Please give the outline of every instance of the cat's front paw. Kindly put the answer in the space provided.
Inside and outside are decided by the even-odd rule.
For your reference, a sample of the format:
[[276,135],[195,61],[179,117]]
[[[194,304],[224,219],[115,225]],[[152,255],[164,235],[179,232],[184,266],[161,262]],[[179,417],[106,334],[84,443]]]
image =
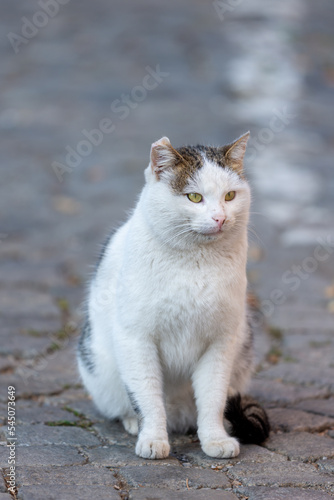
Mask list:
[[167,439],[166,440],[162,439],[157,439],[146,437],[139,437],[136,446],[136,454],[141,457],[148,459],[162,459],[168,457],[170,449],[170,446]]
[[203,450],[208,456],[216,458],[230,458],[238,456],[240,452],[240,448],[239,443],[235,438],[227,437],[222,439],[218,440],[207,441],[201,444]]

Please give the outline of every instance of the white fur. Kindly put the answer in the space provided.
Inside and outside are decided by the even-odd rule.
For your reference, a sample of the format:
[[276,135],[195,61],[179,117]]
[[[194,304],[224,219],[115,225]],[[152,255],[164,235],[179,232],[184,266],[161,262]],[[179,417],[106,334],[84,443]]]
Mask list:
[[[108,418],[121,418],[128,432],[136,434],[138,427],[137,418],[127,392],[131,393],[140,410],[141,418],[136,454],[148,458],[164,458],[169,452],[167,425],[170,430],[185,431],[189,426],[198,427],[198,433],[204,452],[213,457],[230,457],[239,454],[239,443],[228,435],[223,426],[223,416],[227,395],[243,391],[249,377],[251,365],[242,366],[241,350],[247,336],[246,315],[246,276],[247,230],[250,196],[248,183],[231,170],[222,168],[206,160],[184,192],[198,192],[204,197],[201,203],[193,203],[184,195],[177,195],[170,188],[168,171],[159,180],[150,166],[145,171],[146,183],[132,216],[116,233],[110,241],[90,288],[88,311],[91,327],[90,347],[95,364],[94,372],[90,372],[79,356],[79,365],[82,378],[98,409]],[[213,217],[218,214],[227,219],[218,233]],[[236,190],[235,200],[225,202],[225,193]]]

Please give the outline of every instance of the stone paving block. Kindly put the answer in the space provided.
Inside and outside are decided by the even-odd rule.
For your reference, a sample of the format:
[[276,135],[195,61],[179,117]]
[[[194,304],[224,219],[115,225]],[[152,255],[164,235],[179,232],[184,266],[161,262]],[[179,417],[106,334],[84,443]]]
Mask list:
[[4,424],[7,418],[8,407],[7,402],[1,401],[0,402],[0,423],[2,422],[1,426],[2,425]]
[[141,488],[137,490],[131,490],[129,494],[129,500],[189,500],[237,500],[238,497],[231,492],[219,490],[212,490],[203,488],[199,490],[195,490],[175,491],[166,491],[165,489],[151,488]]
[[331,397],[327,399],[313,399],[302,401],[293,405],[295,406],[293,407],[303,410],[317,414],[327,415],[334,418],[334,397]]
[[18,361],[11,355],[1,355],[0,353],[0,373],[4,374],[5,373],[12,373],[18,365]]
[[275,379],[279,379],[286,383],[291,383],[303,385],[313,385],[322,388],[322,387],[327,388],[329,392],[334,392],[334,368],[319,366],[311,366],[308,364],[298,363],[281,363],[261,372],[259,377],[273,380]]
[[137,440],[136,436],[132,436],[127,433],[124,429],[123,425],[119,422],[115,421],[110,421],[104,420],[103,422],[99,422],[93,425],[92,427],[98,434],[101,438],[109,443],[109,444],[114,445],[128,446],[133,445],[133,451]]
[[34,287],[38,289],[45,288],[64,286],[65,278],[56,266],[51,266],[44,262],[34,262],[26,260],[11,262],[7,260],[1,262],[0,268],[1,284],[7,287],[16,287],[29,288]]
[[27,319],[30,317],[36,316],[40,318],[50,318],[59,317],[60,313],[59,309],[50,295],[40,291],[29,288],[7,288],[6,293],[0,295],[0,308],[3,317],[13,317],[17,318],[19,316],[23,317]]
[[333,330],[333,316],[316,305],[292,304],[294,305],[282,305],[278,308],[275,309],[275,313],[271,319],[271,324],[283,329],[298,330],[302,329],[315,331],[328,330]]
[[[317,466],[318,465],[320,470],[334,474],[334,459],[322,459],[317,462]],[[334,482],[334,477],[333,480]],[[334,444],[333,445],[334,447]]]
[[86,464],[81,466],[56,466],[34,467],[17,467],[17,484],[19,488],[26,485],[71,485],[73,489],[73,485],[105,485],[112,486],[118,483],[114,476],[113,472],[105,468],[100,468],[92,466]]
[[329,417],[312,414],[304,411],[286,408],[275,408],[268,410],[268,414],[271,425],[272,431],[315,431],[320,432],[326,429],[334,428],[334,419]]
[[60,349],[54,352],[51,356],[47,356],[45,360],[45,367],[42,373],[49,377],[58,377],[61,373],[62,378],[66,378],[69,384],[73,385],[80,382],[79,374],[76,360],[77,334],[70,329],[64,328],[65,337],[63,340],[59,341]]
[[166,465],[152,467],[144,465],[140,467],[133,466],[121,467],[117,472],[124,478],[130,486],[137,488],[143,486],[166,488],[174,489],[178,490],[187,488],[186,484],[188,479],[189,488],[225,488],[230,486],[230,482],[222,471],[215,472],[207,470],[197,469],[192,468],[190,469],[183,468],[182,466]]
[[110,500],[120,500],[119,492],[112,487],[114,486],[101,486],[97,485],[91,486],[86,485],[84,486],[72,484],[70,485],[61,485],[53,485],[51,489],[49,485],[22,486],[19,492],[19,500],[72,500],[76,499],[81,500],[93,500],[97,499]]
[[88,458],[90,463],[100,465],[113,467],[143,465],[174,465],[178,466],[180,462],[175,458],[171,457],[161,460],[147,460],[137,456],[135,452],[134,448],[127,448],[123,446],[113,445],[109,446],[105,446],[96,448],[84,449],[82,450]]
[[50,445],[54,444],[59,445],[71,445],[92,446],[100,444],[99,439],[89,431],[79,427],[59,426],[50,426],[42,424],[28,424],[26,425],[18,426],[16,430],[17,440],[17,446],[34,445]]
[[103,422],[105,421],[105,417],[100,414],[93,403],[91,399],[86,398],[86,399],[75,400],[71,403],[68,404],[69,407],[78,412],[84,415],[88,419],[96,423],[97,422]]
[[83,389],[81,385],[77,385],[69,387],[65,385],[65,389],[63,389],[60,393],[56,394],[46,395],[48,394],[42,396],[42,399],[45,404],[57,406],[68,406],[72,408],[72,404],[78,401],[83,400],[87,400],[87,392]]
[[177,447],[172,447],[172,455],[180,459],[183,463],[186,462],[202,467],[213,469],[216,465],[225,467],[231,464],[247,461],[254,462],[283,461],[287,459],[278,453],[274,453],[263,447],[255,445],[240,445],[240,453],[236,458],[221,459],[217,459],[209,457],[203,452],[198,444],[185,444],[184,446],[180,445]]
[[0,493],[0,500],[12,500],[13,498],[13,496],[11,494],[7,493]]
[[19,368],[18,373],[2,375],[2,383],[0,386],[0,399],[3,401],[7,401],[8,393],[7,395],[9,385],[14,386],[16,390],[16,396],[22,398],[47,394],[55,394],[61,392],[64,386],[67,382],[67,379],[62,379],[61,374],[56,378],[49,378],[40,372],[36,372],[30,368],[23,368],[21,372]]
[[322,491],[316,490],[308,490],[297,488],[287,488],[283,487],[281,488],[255,487],[251,487],[247,488],[238,488],[237,491],[242,494],[246,496],[248,500],[329,500],[333,498],[333,497],[326,493]]
[[323,331],[313,331],[309,332],[305,331],[290,331],[288,330],[284,332],[283,351],[285,353],[296,362],[308,363],[311,366],[315,366],[319,365],[323,367],[330,367],[331,363],[334,358],[334,347],[333,330]]
[[334,457],[334,443],[332,439],[325,436],[303,432],[290,432],[292,433],[276,434],[272,434],[265,444],[266,447],[271,450],[285,455],[290,459],[296,459],[304,461],[314,461],[322,457]]
[[[37,355],[37,354],[45,352],[52,342],[47,335],[32,335],[28,333],[22,333],[18,327],[14,328],[6,328],[5,326],[1,333],[0,355],[10,355],[22,358],[31,358]],[[55,326],[54,324],[50,324],[51,328]],[[54,330],[50,330],[52,333]]]
[[319,473],[313,465],[301,463],[294,461],[284,461],[286,462],[256,463],[247,462],[238,464],[229,470],[228,475],[230,478],[238,480],[243,486],[252,487],[263,486],[286,487],[290,486],[297,487],[311,487],[315,488],[320,487],[329,489],[333,488],[333,477],[328,474],[323,473]]
[[18,425],[63,421],[75,422],[79,420],[74,414],[61,408],[56,406],[47,405],[39,405],[35,402],[31,401],[28,403],[24,403],[21,399],[16,407],[16,420]]
[[327,388],[312,387],[305,387],[289,384],[284,384],[280,382],[272,380],[261,380],[257,378],[251,381],[249,390],[249,394],[260,402],[264,403],[267,407],[272,406],[276,406],[279,404],[294,404],[305,399],[311,399],[325,397],[329,395],[329,392]]
[[0,474],[0,492],[3,493],[7,492],[7,489],[5,485],[4,479],[2,474]]
[[[53,465],[58,466],[83,464],[85,462],[85,458],[81,455],[79,453],[77,449],[71,446],[57,445],[41,446],[33,445],[31,446],[17,446],[15,451],[16,465],[19,466],[36,466]],[[7,466],[8,454],[8,448],[0,448],[0,466],[3,467]]]
[[[40,335],[43,336],[59,331],[64,323],[60,314],[56,317],[30,316],[10,316],[2,317],[2,325],[4,329],[4,334],[6,331],[9,336],[11,331],[14,335],[30,335],[31,337]],[[6,349],[10,349],[10,346],[5,346],[1,346],[5,353]],[[27,357],[23,349],[21,349],[22,357]],[[13,342],[14,346],[18,349],[21,347]]]

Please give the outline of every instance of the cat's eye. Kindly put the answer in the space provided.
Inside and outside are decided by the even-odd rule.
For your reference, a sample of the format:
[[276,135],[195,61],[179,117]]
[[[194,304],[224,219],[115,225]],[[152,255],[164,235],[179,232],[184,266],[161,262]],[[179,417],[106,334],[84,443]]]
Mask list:
[[230,201],[234,199],[236,194],[236,192],[235,191],[232,191],[228,192],[225,196],[225,201]]
[[187,196],[189,200],[195,203],[198,203],[202,201],[202,195],[198,193],[188,193]]

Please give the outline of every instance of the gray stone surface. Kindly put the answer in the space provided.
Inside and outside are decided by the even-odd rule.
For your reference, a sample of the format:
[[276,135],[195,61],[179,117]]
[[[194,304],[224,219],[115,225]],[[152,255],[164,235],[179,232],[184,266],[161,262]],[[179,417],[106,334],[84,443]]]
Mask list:
[[286,383],[295,383],[303,385],[313,385],[326,388],[333,393],[334,389],[334,367],[330,368],[321,366],[310,366],[306,363],[281,363],[278,365],[274,366],[261,373],[262,378],[279,379]]
[[[78,451],[75,447],[61,445],[49,447],[50,446],[39,446],[33,445],[31,446],[17,446],[15,452],[16,465],[21,466],[40,466],[53,465],[58,466],[73,465],[77,465],[85,463],[85,459]],[[8,464],[8,448],[0,448],[0,466],[5,468]]]
[[332,439],[328,437],[304,432],[290,432],[292,433],[271,435],[269,439],[266,441],[265,446],[271,450],[285,455],[293,460],[314,461],[323,456],[330,457],[334,457],[334,443]]
[[[17,327],[5,327],[1,333],[1,341],[0,354],[5,355],[12,355],[16,357],[30,358],[35,356],[40,353],[45,351],[50,346],[51,342],[50,338],[42,333],[37,334],[38,330],[33,330],[33,334],[27,332],[25,333],[23,329]],[[51,332],[60,327],[60,323],[49,322],[39,325],[41,328]]]
[[118,470],[119,474],[127,481],[130,486],[134,487],[145,486],[165,488],[176,489],[186,489],[188,484],[189,488],[225,488],[230,486],[230,482],[222,471],[213,472],[213,471],[197,469],[186,469],[180,466],[168,465],[162,465],[159,467],[152,467],[144,465],[140,467],[131,466],[122,467]]
[[97,437],[87,430],[79,427],[57,426],[52,426],[41,424],[30,425],[28,424],[17,427],[17,440],[18,446],[35,445],[50,445],[54,444],[59,445],[72,445],[93,446],[101,443]]
[[237,480],[244,486],[274,486],[314,487],[333,488],[333,477],[328,474],[316,472],[317,470],[313,465],[300,463],[296,461],[286,462],[278,462],[255,464],[257,463],[240,463],[231,468],[228,473],[229,477]]
[[129,496],[129,500],[199,500],[237,500],[238,497],[231,492],[219,490],[211,490],[204,488],[197,490],[192,489],[183,491],[166,491],[165,489],[153,488],[141,488],[137,490],[131,490]]
[[76,422],[80,419],[72,413],[61,408],[56,406],[50,406],[34,404],[33,402],[28,404],[28,405],[21,402],[17,406],[16,418],[19,425],[40,423],[51,422],[66,421],[71,422]]
[[106,420],[102,422],[93,425],[93,429],[97,432],[100,437],[110,445],[132,446],[132,450],[134,451],[136,441],[136,437],[128,435],[120,422],[111,422]]
[[0,491],[1,493],[5,493],[7,491],[4,481],[3,477],[1,474],[0,481]]
[[154,461],[150,460],[146,460],[136,456],[134,448],[127,448],[123,446],[111,445],[103,446],[103,447],[83,449],[84,454],[88,457],[90,463],[100,465],[113,467],[126,466],[155,465],[180,465],[177,459],[169,456],[167,459]]
[[322,459],[317,462],[317,466],[318,465],[320,470],[334,474],[334,459]]
[[25,485],[72,485],[85,485],[89,486],[102,485],[114,486],[117,482],[112,472],[105,468],[99,468],[88,465],[84,465],[82,466],[74,466],[62,467],[58,466],[54,467],[50,466],[40,467],[17,467],[17,483],[18,487]]
[[53,485],[50,490],[50,485],[30,486],[23,486],[20,490],[20,500],[71,500],[75,498],[82,500],[102,499],[109,500],[119,500],[120,498],[118,491],[111,486],[102,486],[96,485],[92,486],[86,485],[82,486],[80,485],[76,485],[74,490],[73,484],[69,485]]
[[178,457],[184,462],[193,464],[197,466],[208,468],[215,468],[216,466],[225,468],[231,464],[235,464],[239,462],[260,462],[282,461],[286,460],[286,458],[277,453],[272,452],[263,447],[255,445],[242,445],[238,456],[234,458],[222,459],[215,459],[204,454],[204,452],[200,449],[199,444],[191,444],[181,443],[177,447],[173,447],[172,450],[174,456]]
[[[123,498],[131,497],[180,498],[280,498],[323,499],[333,492],[333,458],[324,459],[333,440],[334,376],[334,249],[333,160],[334,8],[332,0],[308,0],[204,2],[197,0],[124,2],[103,0],[72,2],[43,2],[59,6],[59,11],[14,51],[8,36],[10,32],[22,35],[23,19],[37,20],[42,2],[3,0],[0,22],[1,44],[0,130],[2,163],[0,189],[0,375],[1,425],[5,423],[8,384],[16,386],[19,471],[19,499]],[[167,134],[175,146],[192,143],[224,144],[250,128],[251,135],[244,166],[252,187],[252,199],[248,277],[264,316],[258,319],[255,336],[257,373],[249,391],[270,410],[273,432],[265,446],[242,446],[240,456],[226,461],[205,457],[195,436],[171,436],[171,457],[161,462],[144,461],[135,456],[135,438],[128,436],[118,422],[108,423],[98,414],[81,386],[74,357],[86,286],[106,233],[126,218],[127,211],[133,207],[144,181],[142,173],[148,162],[150,143]],[[84,136],[82,131],[95,129],[104,116],[114,120],[116,129],[59,180],[52,167],[54,160],[64,163],[68,147],[75,149]],[[148,68],[157,67],[170,74],[122,119],[109,106],[142,83]],[[154,486],[131,487],[120,478],[119,469],[131,471],[135,483],[148,470],[147,481]],[[93,434],[87,428],[43,425],[46,420],[66,420],[92,426]],[[193,489],[226,477],[230,477],[223,489]],[[86,418],[62,410],[66,404]],[[70,323],[75,328],[70,335],[63,334]],[[183,480],[188,475],[190,491]],[[302,464],[309,459],[317,463]]]
[[317,414],[326,415],[334,418],[334,397],[326,399],[318,399],[302,401],[296,404],[295,407],[309,412]]
[[93,422],[104,422],[104,417],[98,412],[93,404],[91,399],[86,398],[84,399],[74,399],[73,401],[69,402],[67,406],[73,410],[82,414],[88,419]]
[[27,288],[20,287],[16,289],[7,289],[6,294],[1,294],[0,303],[0,307],[2,311],[2,315],[5,319],[9,317],[13,317],[17,318],[19,316],[29,318],[36,315],[40,318],[50,318],[59,317],[60,314],[59,309],[51,296],[45,293]]
[[299,410],[283,408],[268,409],[268,413],[271,425],[273,431],[282,431],[286,432],[295,431],[299,431],[320,432],[325,430],[334,428],[334,419],[329,417],[309,413]]
[[248,500],[331,500],[332,496],[324,492],[316,490],[309,490],[297,488],[283,488],[255,487],[251,487],[249,488],[238,488],[238,492],[246,496]]
[[319,398],[328,396],[330,393],[328,389],[329,388],[307,387],[291,384],[284,384],[276,379],[269,382],[267,380],[253,379],[251,383],[249,393],[267,406],[288,405],[292,405],[304,399]]

